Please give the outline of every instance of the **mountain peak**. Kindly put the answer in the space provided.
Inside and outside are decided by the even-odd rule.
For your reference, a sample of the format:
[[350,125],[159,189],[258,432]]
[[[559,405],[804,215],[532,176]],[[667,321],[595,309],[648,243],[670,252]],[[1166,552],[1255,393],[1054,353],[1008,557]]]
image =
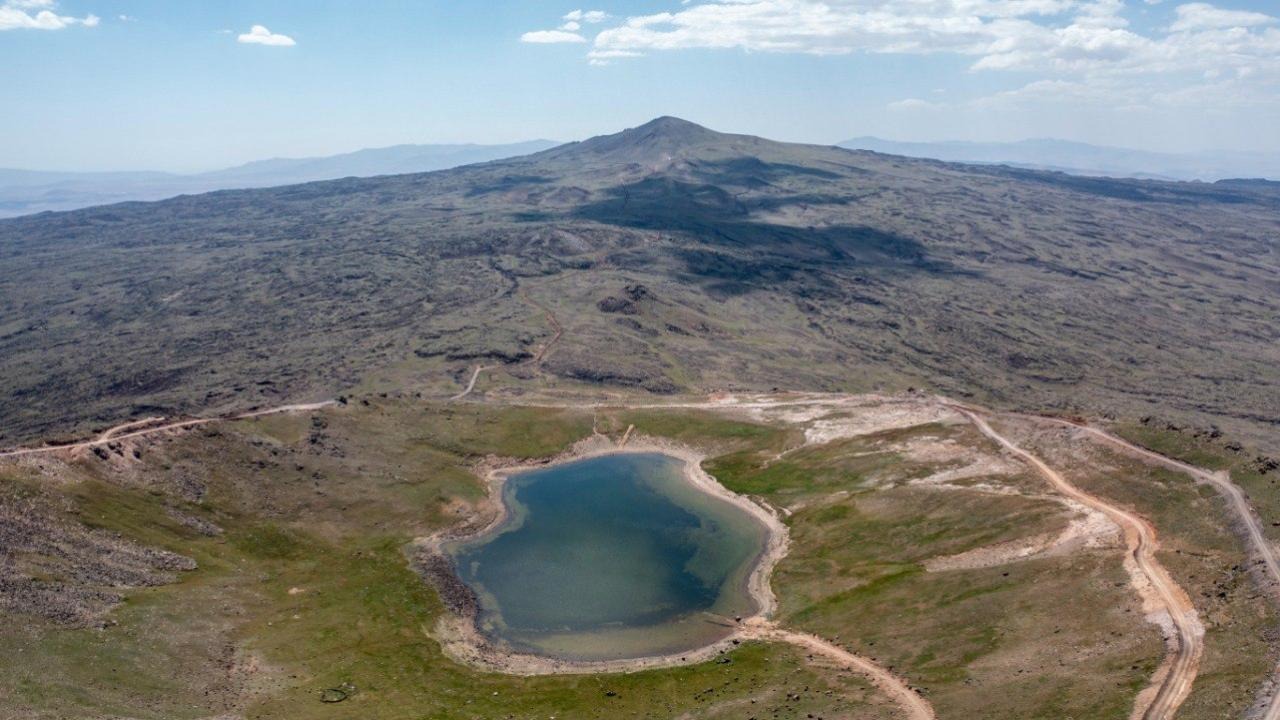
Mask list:
[[676,117],[662,116],[636,127],[613,134],[594,137],[579,143],[564,146],[567,151],[610,157],[610,159],[646,163],[681,155],[692,149],[718,143],[730,137],[694,123]]
[[636,145],[686,145],[706,143],[724,139],[724,135],[692,122],[671,116],[661,116],[635,128],[627,129],[613,136],[626,143]]
[[660,116],[642,125],[624,132],[663,134],[668,135],[716,135],[720,134],[700,125],[674,116]]

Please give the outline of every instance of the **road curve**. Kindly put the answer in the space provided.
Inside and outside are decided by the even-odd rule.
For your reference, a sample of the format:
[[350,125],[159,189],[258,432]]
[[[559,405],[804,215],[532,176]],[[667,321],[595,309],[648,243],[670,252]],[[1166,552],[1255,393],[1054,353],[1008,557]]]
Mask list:
[[[1274,546],[1265,536],[1260,519],[1239,486],[1232,481],[1227,471],[1214,472],[1173,459],[1137,445],[1106,431],[1087,424],[1059,418],[1036,416],[1028,416],[1034,419],[1072,428],[1082,431],[1094,438],[1149,461],[1189,475],[1197,480],[1212,485],[1226,500],[1246,531],[1246,538],[1251,549],[1261,562],[1270,582],[1268,589],[1273,601],[1280,602],[1280,563]],[[1260,720],[1280,720],[1280,683],[1278,683]],[[1280,668],[1275,673],[1280,679]]]
[[463,399],[472,392],[479,376],[484,370],[488,369],[488,366],[478,365],[475,368],[465,388],[460,392],[449,399],[452,401],[457,401]]
[[[564,329],[550,309],[529,297],[522,289],[517,289],[517,296],[525,303],[541,311],[553,332],[552,337],[537,350],[535,354],[520,364],[536,368],[540,367],[546,355],[551,349],[562,337],[564,333]],[[462,391],[451,397],[449,401],[459,401],[465,399],[473,391],[480,373],[494,366],[479,365],[474,370],[467,385]]]
[[119,433],[130,428],[143,426],[162,421],[164,416],[154,416],[128,422],[114,426],[104,431],[97,439],[100,443],[108,440]]
[[1037,470],[1057,492],[1105,514],[1122,529],[1131,558],[1150,583],[1158,600],[1167,612],[1174,625],[1176,645],[1171,646],[1164,667],[1168,669],[1158,681],[1154,696],[1140,717],[1144,720],[1168,720],[1173,717],[1190,692],[1199,669],[1199,661],[1203,651],[1203,631],[1194,607],[1185,592],[1171,577],[1155,556],[1158,545],[1155,529],[1146,520],[1079,489],[1033,454],[1019,447],[996,431],[973,408],[949,403],[943,405],[961,413],[986,436]]
[[822,655],[865,677],[897,703],[911,720],[935,720],[936,716],[930,703],[918,693],[910,688],[905,681],[869,659],[853,653],[815,635],[783,629],[775,623],[756,619],[741,633],[744,637],[778,641],[795,645],[814,654]]
[[[288,412],[301,412],[315,410],[336,404],[334,400],[313,403],[286,405],[212,418],[197,418],[167,423],[117,435],[121,430],[141,424],[145,421],[134,421],[113,427],[91,440],[68,444],[30,448],[21,448],[0,452],[0,458],[45,454],[79,450],[117,441],[219,422],[241,420]],[[148,418],[146,422],[160,421],[164,418]]]
[[1272,594],[1280,600],[1280,562],[1274,546],[1265,536],[1260,519],[1239,486],[1232,482],[1227,471],[1214,472],[1188,464],[1141,447],[1105,431],[1089,425],[1055,418],[1038,418],[1081,430],[1093,437],[1133,454],[1156,463],[1187,474],[1198,480],[1211,484],[1226,498],[1245,529],[1251,549],[1256,553],[1270,577]]

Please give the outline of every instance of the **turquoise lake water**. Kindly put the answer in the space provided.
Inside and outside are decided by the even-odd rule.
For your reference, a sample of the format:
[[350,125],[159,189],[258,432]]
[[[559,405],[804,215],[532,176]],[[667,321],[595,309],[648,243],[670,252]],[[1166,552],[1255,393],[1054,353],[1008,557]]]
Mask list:
[[765,544],[767,531],[758,520],[734,505],[693,488],[682,475],[683,460],[657,453],[623,453],[582,460],[513,475],[504,488],[504,499],[512,514],[494,533],[449,547],[461,579],[477,593],[481,603],[480,631],[518,651],[559,658],[581,660],[620,659],[681,652],[705,645],[729,634],[723,619],[756,611],[745,583]]

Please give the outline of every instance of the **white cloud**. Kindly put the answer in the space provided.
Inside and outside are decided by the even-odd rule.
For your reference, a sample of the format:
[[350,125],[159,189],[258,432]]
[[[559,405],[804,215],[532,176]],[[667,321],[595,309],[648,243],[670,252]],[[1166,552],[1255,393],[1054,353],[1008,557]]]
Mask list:
[[602,66],[609,65],[612,60],[622,58],[640,57],[644,54],[635,51],[619,50],[591,50],[587,54],[589,64],[595,66]]
[[1222,9],[1204,2],[1195,2],[1182,5],[1176,8],[1177,19],[1170,28],[1174,32],[1253,27],[1275,23],[1278,19],[1258,12]]
[[892,111],[905,111],[934,110],[943,107],[943,105],[916,98],[909,98],[889,103],[886,107]]
[[583,43],[587,41],[583,36],[574,32],[562,30],[547,30],[543,31],[533,31],[522,34],[520,40],[526,43],[552,44],[557,43]]
[[[607,13],[597,10],[585,10],[578,9],[565,14],[560,18],[563,22],[554,30],[529,31],[521,35],[521,41],[528,43],[553,44],[560,43],[586,43],[586,38],[578,32],[583,29],[583,24],[598,24],[609,18]],[[603,64],[593,59],[591,64]]]
[[239,43],[264,45],[278,47],[287,47],[296,45],[295,40],[289,36],[272,32],[266,27],[262,25],[253,25],[249,32],[238,35],[237,39]]
[[[695,48],[821,55],[863,54],[951,54],[968,58],[972,72],[1014,71],[1039,75],[1039,80],[1077,83],[1107,79],[1113,102],[1189,86],[1211,76],[1252,83],[1257,92],[1280,92],[1280,19],[1264,13],[1222,9],[1206,2],[1185,3],[1175,9],[1176,19],[1170,27],[1139,32],[1130,26],[1127,16],[1136,0],[689,0],[668,12],[614,19],[599,17],[604,26],[594,37],[586,59],[593,64],[651,53]],[[527,33],[528,42],[585,42],[578,30],[598,16],[586,11],[574,11],[561,18],[576,29]]]
[[60,30],[75,25],[94,28],[101,21],[97,16],[90,14],[80,18],[58,14],[56,0],[3,0],[0,4],[0,31],[20,29],[45,30]]
[[1280,18],[1270,13],[1224,9],[1207,2],[1185,2],[1173,9],[1171,25],[1140,30],[1130,25],[1128,15],[1143,16],[1142,6],[1170,0],[853,0],[683,0],[667,12],[613,19],[587,10],[564,14],[562,30],[527,33],[525,42],[588,42],[581,31],[589,21],[602,23],[585,57],[592,66],[658,52],[698,49],[821,55],[866,54],[932,55],[949,54],[967,59],[971,73],[1014,72],[1031,77],[1020,88],[988,96],[937,104],[911,97],[888,105],[892,111],[924,114],[990,107],[1069,107],[1070,103],[1117,110],[1186,107],[1208,101],[1234,107],[1280,106]]
[[593,50],[588,53],[588,57],[597,59],[610,58],[641,57],[642,53],[624,50]]
[[609,15],[603,11],[597,10],[584,11],[585,10],[574,10],[564,15],[562,19],[566,21],[577,22],[583,22],[591,24],[596,24],[608,19]]

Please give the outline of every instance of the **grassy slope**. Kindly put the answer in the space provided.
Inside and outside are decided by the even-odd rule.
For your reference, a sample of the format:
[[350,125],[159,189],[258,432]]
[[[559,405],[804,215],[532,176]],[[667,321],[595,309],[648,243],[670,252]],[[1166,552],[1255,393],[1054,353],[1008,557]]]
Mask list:
[[1229,471],[1233,481],[1243,489],[1263,522],[1264,529],[1273,541],[1280,541],[1280,475],[1280,470],[1264,470],[1260,463],[1260,456],[1246,449],[1234,450],[1228,447],[1229,440],[1184,428],[1174,429],[1156,424],[1129,423],[1118,426],[1115,431],[1131,442],[1187,463],[1208,469]]
[[[248,718],[292,718],[695,717],[894,717],[859,678],[808,663],[786,647],[751,644],[732,653],[730,662],[622,676],[522,679],[473,673],[444,659],[426,634],[442,610],[433,592],[408,570],[401,550],[406,540],[454,521],[481,492],[466,466],[477,453],[537,458],[555,452],[593,428],[617,436],[633,423],[638,431],[699,444],[720,455],[706,467],[729,486],[797,510],[788,520],[796,544],[775,577],[784,621],[836,639],[889,665],[923,687],[943,717],[1050,718],[1068,709],[1076,719],[1121,717],[1162,653],[1159,638],[1136,615],[1115,552],[1089,553],[986,570],[925,573],[919,561],[1062,526],[1054,505],[1035,500],[899,489],[871,490],[867,481],[924,476],[936,468],[905,462],[882,446],[926,434],[976,442],[968,430],[934,426],[794,452],[767,466],[764,461],[796,443],[793,432],[696,413],[451,407],[397,399],[374,399],[310,417],[275,417],[191,433],[146,447],[143,467],[108,473],[92,458],[73,468],[80,481],[56,491],[68,497],[82,520],[195,558],[201,566],[173,585],[131,591],[106,630],[57,629],[37,622],[11,624],[0,632],[0,655],[28,660],[0,678],[0,697],[29,717],[87,717],[110,713],[139,718],[196,718],[219,714],[247,698]],[[215,521],[226,530],[221,537],[203,537],[170,518],[169,506]],[[200,502],[179,499],[173,481],[198,467],[207,492]],[[357,689],[344,703],[323,704],[320,694],[347,682]],[[1238,680],[1224,660],[1216,688]],[[4,477],[1,482],[32,483],[32,477]]]
[[[146,451],[155,469],[126,479],[139,487],[126,489],[94,477],[102,473],[92,460],[74,469],[81,479],[64,490],[86,522],[195,557],[201,566],[173,585],[130,591],[128,602],[112,614],[118,624],[105,629],[61,629],[38,623],[10,626],[0,632],[0,653],[33,661],[0,677],[0,693],[25,717],[88,717],[107,714],[159,720],[206,717],[234,707],[238,697],[248,698],[248,715],[255,718],[487,718],[512,715],[569,718],[619,717],[737,717],[746,705],[800,714],[855,710],[860,718],[890,717],[863,681],[834,671],[811,668],[789,648],[754,644],[737,649],[729,662],[623,676],[522,679],[475,673],[444,659],[426,634],[442,610],[436,596],[407,566],[401,548],[413,536],[453,521],[458,505],[477,499],[480,485],[464,469],[473,452],[528,457],[549,455],[590,431],[590,414],[532,409],[495,413],[468,408],[411,407],[385,402],[324,416],[322,431],[309,417],[278,417],[182,437]],[[163,485],[165,476],[188,459],[203,459],[213,467],[204,502],[176,504],[219,523],[226,531],[218,538],[204,538],[168,519],[166,506],[176,503]],[[357,689],[344,703],[322,703],[321,693],[348,682]]]
[[[1276,621],[1275,612],[1264,595],[1258,592],[1246,569],[1247,561],[1240,539],[1232,533],[1230,512],[1213,488],[1193,482],[1190,476],[1145,463],[1096,443],[1073,444],[1068,450],[1047,436],[1029,439],[1033,448],[1078,486],[1143,515],[1156,526],[1160,540],[1159,558],[1195,603],[1205,630],[1205,652],[1192,694],[1178,715],[1182,718],[1237,718],[1254,702],[1253,691],[1262,687],[1275,668],[1276,658],[1271,646]],[[1187,460],[1209,464],[1209,455],[1188,455]],[[1166,452],[1172,447],[1159,443]]]
[[847,638],[850,646],[893,667],[924,688],[942,717],[1027,718],[1114,718],[1126,714],[1135,692],[1145,684],[1162,649],[1157,633],[1134,623],[1134,606],[1115,552],[1090,553],[1038,560],[989,569],[926,573],[919,563],[929,557],[952,554],[1061,527],[1055,504],[1035,500],[896,488],[872,491],[871,484],[929,474],[930,467],[913,466],[885,453],[884,445],[922,434],[952,436],[965,443],[975,440],[965,429],[926,427],[821,447],[765,467],[735,457],[713,462],[709,468],[736,490],[759,493],[779,503],[811,502],[790,518],[795,547],[779,568],[773,585],[782,593],[783,620],[831,637]]

